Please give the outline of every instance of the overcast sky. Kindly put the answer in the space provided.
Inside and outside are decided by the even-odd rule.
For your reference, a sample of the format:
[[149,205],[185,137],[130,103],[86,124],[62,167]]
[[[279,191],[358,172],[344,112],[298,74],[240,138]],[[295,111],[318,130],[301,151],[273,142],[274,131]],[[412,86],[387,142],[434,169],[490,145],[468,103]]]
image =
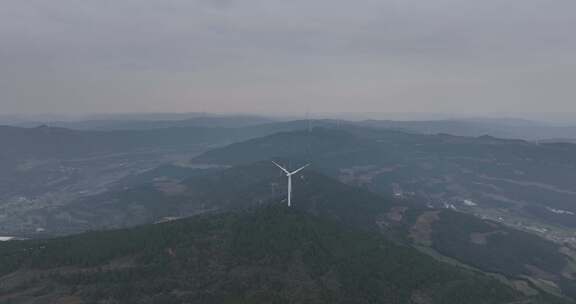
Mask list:
[[576,1],[570,0],[168,0],[0,0],[0,113],[172,112],[191,111],[236,112],[304,112],[308,106],[312,111],[333,112],[440,112],[448,113],[497,112],[576,112]]

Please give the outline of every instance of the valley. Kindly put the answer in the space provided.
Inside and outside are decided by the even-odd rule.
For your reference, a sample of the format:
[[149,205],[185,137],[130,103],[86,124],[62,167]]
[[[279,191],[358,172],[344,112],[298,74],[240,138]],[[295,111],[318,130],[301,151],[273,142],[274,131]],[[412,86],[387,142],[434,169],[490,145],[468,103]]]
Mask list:
[[[124,186],[125,179],[143,174],[167,164],[189,167],[189,159],[216,147],[221,147],[234,142],[273,133],[278,129],[291,128],[291,126],[264,125],[256,129],[243,119],[241,127],[228,129],[220,127],[172,127],[160,129],[94,131],[90,130],[74,130],[42,126],[34,128],[0,127],[0,141],[4,143],[0,156],[0,233],[22,237],[43,237],[56,234],[46,222],[46,215],[62,207],[80,200]],[[61,214],[62,221],[74,221],[68,214]]]

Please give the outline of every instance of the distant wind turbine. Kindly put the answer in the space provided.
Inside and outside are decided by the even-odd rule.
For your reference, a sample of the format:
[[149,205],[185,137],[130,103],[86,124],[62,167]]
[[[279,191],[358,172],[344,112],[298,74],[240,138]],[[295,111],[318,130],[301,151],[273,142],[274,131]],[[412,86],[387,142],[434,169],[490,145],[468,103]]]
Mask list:
[[273,161],[272,162],[285,173],[288,178],[288,207],[292,206],[291,205],[292,189],[292,176],[298,173],[309,166],[311,164],[308,164],[292,172],[289,172],[288,170],[281,166],[277,163]]

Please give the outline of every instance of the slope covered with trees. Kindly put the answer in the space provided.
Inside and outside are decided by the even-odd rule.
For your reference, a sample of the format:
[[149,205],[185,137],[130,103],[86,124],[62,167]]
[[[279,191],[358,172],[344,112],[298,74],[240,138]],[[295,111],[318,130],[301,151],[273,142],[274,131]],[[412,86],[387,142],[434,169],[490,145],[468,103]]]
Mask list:
[[[576,247],[570,227],[574,226],[574,170],[576,146],[569,144],[538,144],[516,140],[504,140],[488,137],[472,138],[443,135],[433,136],[359,128],[350,128],[346,130],[316,129],[311,132],[287,132],[236,144],[208,152],[193,161],[200,163],[223,164],[240,164],[261,159],[279,158],[312,162],[315,169],[349,184],[386,196],[394,195],[400,203],[395,210],[388,212],[379,223],[397,227],[409,241],[433,249],[437,253],[486,271],[499,273],[518,278],[529,277],[537,279],[539,285],[574,296],[576,261]],[[555,242],[550,242],[531,234],[533,231]],[[531,232],[520,232],[505,225]],[[360,212],[352,209],[351,215]]]
[[501,303],[566,303],[561,300],[545,295],[530,297],[522,295],[497,280],[478,273],[441,263],[408,247],[397,245],[374,234],[360,231],[292,209],[273,205],[238,214],[225,214],[199,217],[186,220],[119,231],[95,232],[52,240],[11,242],[0,245],[0,281],[0,301],[6,303],[271,303]]
[[[317,128],[310,132],[301,131],[280,133],[235,144],[219,149],[212,150],[194,159],[195,163],[203,163],[236,165],[278,157],[292,159],[303,159],[313,162],[317,169],[351,183],[363,185],[378,193],[409,193],[423,197],[430,203],[437,207],[448,203],[456,206],[463,211],[490,217],[494,219],[503,218],[511,223],[517,219],[522,220],[516,225],[531,228],[535,223],[540,230],[548,225],[558,226],[556,238],[567,238],[571,234],[562,234],[562,228],[576,229],[576,206],[573,202],[576,198],[576,144],[541,144],[519,140],[506,140],[485,136],[476,138],[445,135],[432,135],[412,134],[396,131],[351,127],[342,130]],[[465,201],[474,202],[467,205]]]
[[[573,296],[575,267],[573,250],[525,232],[514,230],[499,223],[444,209],[421,208],[418,200],[413,200],[382,196],[358,187],[347,185],[317,172],[313,166],[294,177],[294,208],[302,212],[338,222],[349,227],[376,232],[409,246],[413,245],[485,272],[503,275],[516,284],[524,285],[531,292],[542,290]],[[54,215],[55,225],[78,231],[127,226],[162,221],[202,213],[214,213],[243,210],[269,204],[286,205],[286,180],[279,170],[268,161],[216,171],[179,180],[162,180],[158,182],[93,197],[89,200],[69,206]],[[72,215],[73,222],[69,223],[62,214]]]

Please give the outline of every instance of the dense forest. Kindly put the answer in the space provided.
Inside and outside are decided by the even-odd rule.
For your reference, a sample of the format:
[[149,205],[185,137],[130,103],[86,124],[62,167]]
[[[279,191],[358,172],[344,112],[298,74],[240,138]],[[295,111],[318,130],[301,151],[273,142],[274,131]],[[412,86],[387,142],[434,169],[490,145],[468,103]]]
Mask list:
[[0,247],[1,273],[0,302],[5,303],[40,303],[128,303],[443,303],[510,303],[523,299],[533,303],[565,303],[547,296],[526,297],[495,279],[479,273],[441,263],[408,247],[395,244],[375,234],[353,229],[285,207],[267,206],[240,213],[205,216],[157,225],[150,225],[128,230],[97,232],[50,240],[8,242]]

